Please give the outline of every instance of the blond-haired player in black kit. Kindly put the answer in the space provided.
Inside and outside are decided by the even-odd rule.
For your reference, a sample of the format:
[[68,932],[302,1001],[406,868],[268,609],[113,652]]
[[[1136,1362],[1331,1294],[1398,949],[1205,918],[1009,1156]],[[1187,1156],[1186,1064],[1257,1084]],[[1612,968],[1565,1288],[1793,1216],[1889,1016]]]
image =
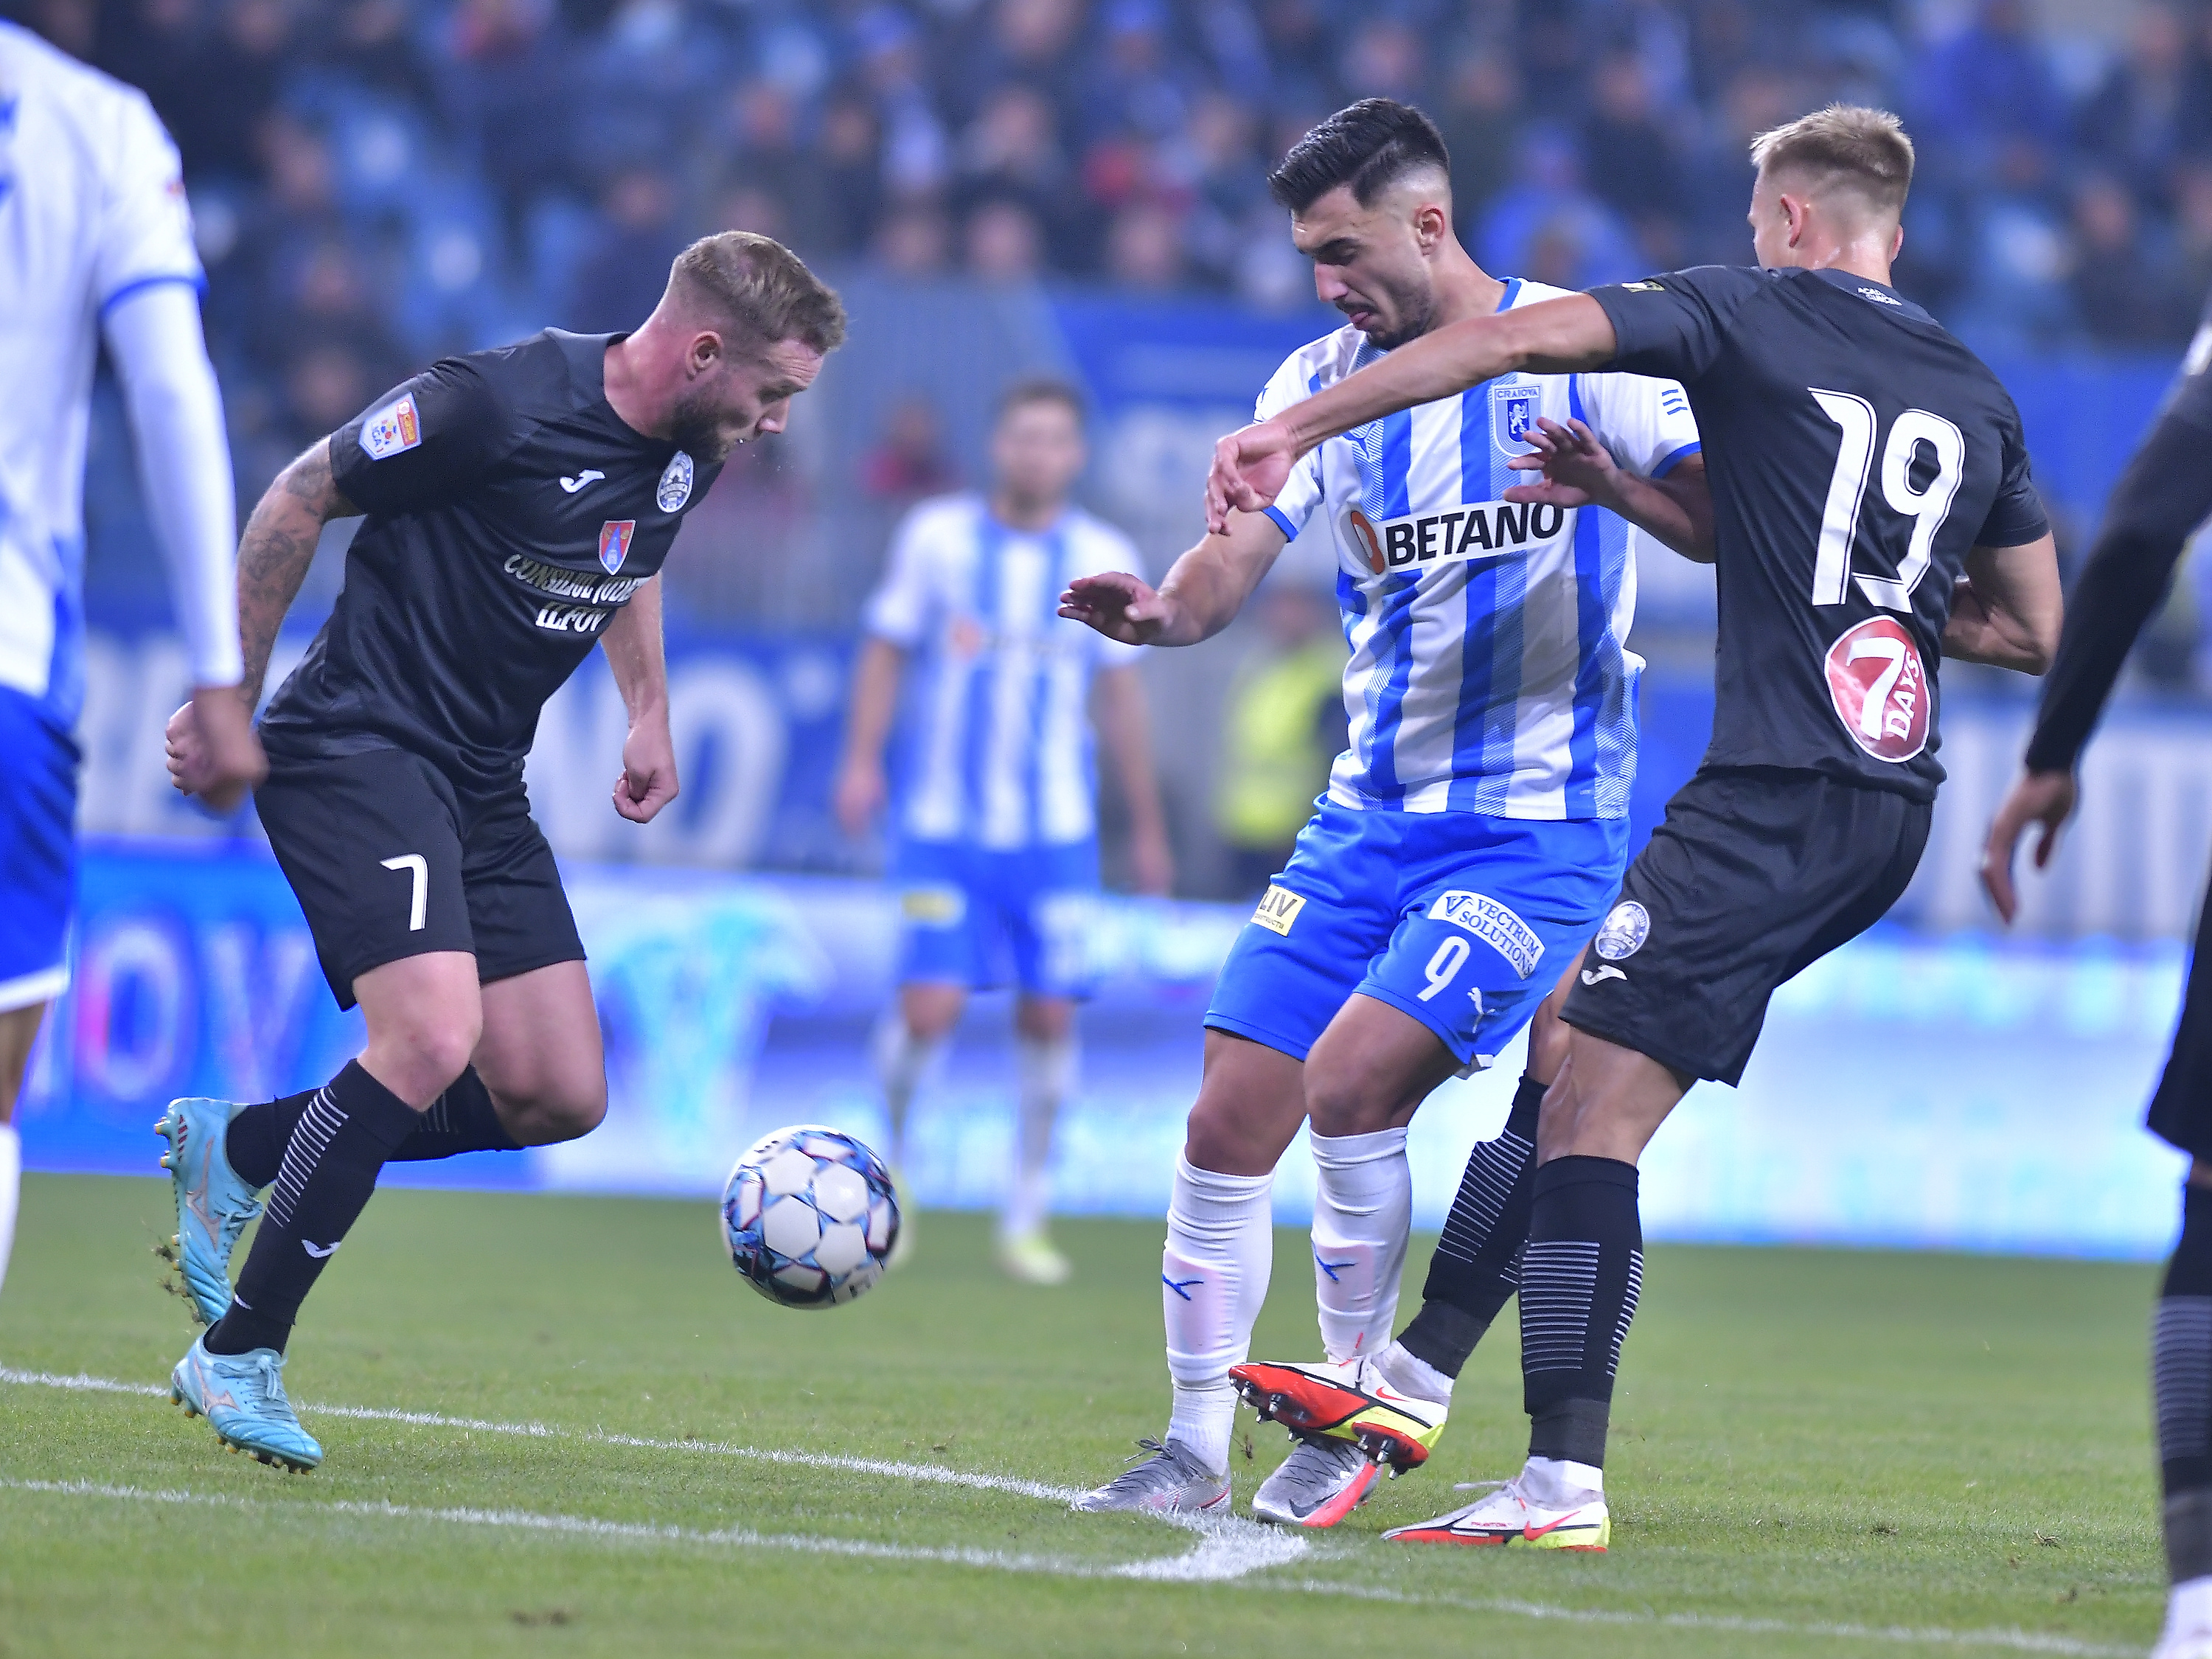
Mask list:
[[1936,662],[1940,653],[2041,672],[2057,641],[2061,608],[2056,561],[2011,399],[1984,364],[1889,283],[1914,155],[1899,122],[1883,112],[1837,106],[1762,136],[1749,218],[1761,269],[1699,267],[1454,324],[1219,443],[1207,493],[1210,520],[1263,509],[1297,457],[1351,428],[1516,369],[1544,374],[1611,368],[1679,380],[1703,436],[1713,503],[1719,608],[1715,732],[1705,761],[1629,872],[1565,1004],[1570,1055],[1543,1103],[1518,1292],[1530,1456],[1520,1476],[1474,1505],[1391,1535],[1413,1540],[1597,1550],[1610,1538],[1601,1470],[1615,1370],[1642,1282],[1637,1159],[1696,1079],[1738,1079],[1775,988],[1880,918],[1906,887],[1925,843],[1936,784]]
[[[845,332],[841,302],[792,253],[766,237],[726,232],[680,254],[658,308],[633,334],[583,337],[551,329],[513,345],[439,362],[296,459],[271,485],[247,524],[237,564],[247,705],[257,700],[276,635],[328,521],[363,514],[332,615],[261,720],[270,771],[255,801],[273,850],[304,911],[334,995],[366,1015],[367,1049],[319,1091],[259,1104],[179,1100],[161,1122],[178,1200],[178,1266],[206,1331],[174,1369],[171,1393],[231,1445],[296,1469],[315,1467],[322,1450],[298,1424],[280,1382],[287,1340],[301,1302],[369,1198],[383,1163],[564,1140],[590,1132],[605,1111],[604,1053],[583,952],[550,850],[529,812],[522,769],[543,704],[597,646],[605,652],[630,718],[612,805],[633,823],[649,822],[678,792],[663,659],[659,573],[680,526],[737,443],[778,430]],[[186,777],[201,737],[188,706],[170,724],[172,767]],[[267,1211],[233,1294],[227,1260],[266,1186]]]
[[[2019,908],[2011,868],[2018,842],[2031,823],[2042,826],[2033,854],[2039,868],[2048,864],[2059,830],[2076,805],[2075,767],[2139,630],[2162,603],[2187,540],[2212,513],[2212,305],[2150,433],[2112,492],[2106,521],[2077,584],[2021,776],[1991,825],[1983,876],[2002,919],[2009,925]],[[2161,1287],[2153,1327],[2152,1370],[2171,1589],[2166,1626],[2152,1659],[2212,1659],[2212,902],[2201,911],[2190,975],[2168,1063],[2148,1109],[2148,1127],[2192,1159],[2183,1190],[2183,1226]]]

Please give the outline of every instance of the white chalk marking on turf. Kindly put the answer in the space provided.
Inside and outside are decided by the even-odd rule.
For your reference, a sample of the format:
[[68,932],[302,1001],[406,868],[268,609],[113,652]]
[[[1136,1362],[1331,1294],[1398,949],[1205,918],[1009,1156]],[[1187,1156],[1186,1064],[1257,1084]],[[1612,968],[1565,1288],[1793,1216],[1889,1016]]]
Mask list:
[[1276,1564],[1303,1552],[1303,1540],[1245,1540],[1237,1533],[1262,1530],[1245,1522],[1206,1523],[1201,1529],[1210,1536],[1188,1555],[1164,1561],[1105,1565],[1067,1558],[957,1547],[920,1547],[806,1534],[769,1534],[738,1527],[708,1529],[514,1510],[429,1507],[354,1500],[264,1503],[228,1494],[148,1489],[86,1481],[59,1482],[0,1477],[0,1488],[43,1495],[94,1498],[135,1503],[204,1506],[263,1513],[323,1514],[525,1531],[604,1540],[713,1547],[757,1548],[888,1560],[924,1562],[1013,1572],[1087,1578],[1111,1577],[1213,1581]]
[[[1109,1577],[1153,1582],[1224,1582],[1286,1564],[1310,1552],[1306,1539],[1234,1517],[1162,1516],[1202,1540],[1188,1553],[1106,1567],[985,1552],[940,1551],[804,1537],[785,1539],[736,1531],[707,1534],[572,1517],[529,1517],[518,1511],[422,1511],[388,1506],[353,1505],[360,1512],[454,1519],[496,1514],[541,1529],[821,1550],[1093,1577]],[[1636,1613],[1493,1598],[1422,1595],[1389,1589],[1308,1579],[1279,1586],[1310,1593],[1582,1623],[1676,1626],[1738,1632],[1826,1637],[1917,1645],[1976,1646],[2094,1659],[2133,1658],[2138,1650],[2019,1630],[1954,1631],[1942,1628],[1821,1624],[1799,1625],[1718,1615]],[[1065,1504],[1076,1491],[1014,1477],[975,1474],[918,1463],[747,1447],[717,1442],[660,1439],[525,1422],[505,1422],[390,1409],[301,1405],[309,1414],[536,1438],[573,1438],[632,1449],[691,1453],[960,1486]],[[28,1372],[0,1366],[0,1383],[166,1398],[167,1387],[76,1374]],[[146,1501],[231,1503],[241,1501],[191,1494],[145,1494],[129,1489],[0,1480],[19,1489],[137,1497]]]
[[[724,1442],[644,1437],[590,1429],[570,1429],[535,1422],[507,1422],[398,1410],[301,1402],[296,1407],[302,1414],[534,1438],[571,1438],[632,1449],[725,1456],[756,1462],[941,1484],[1063,1503],[1079,1496],[1079,1491],[1016,1477],[975,1473],[918,1463],[744,1446]],[[82,1374],[62,1375],[0,1367],[0,1383],[167,1398],[167,1386],[135,1383]]]
[[[298,1409],[306,1414],[534,1438],[569,1438],[629,1449],[693,1454],[989,1491],[1064,1505],[1080,1494],[1077,1490],[1016,1477],[974,1473],[912,1462],[744,1446],[721,1442],[654,1438],[593,1430],[565,1429],[537,1422],[505,1422],[398,1410],[300,1403]],[[1036,1570],[1170,1582],[1222,1582],[1283,1565],[1307,1553],[1307,1540],[1237,1517],[1157,1516],[1199,1537],[1200,1541],[1185,1554],[1128,1563],[1110,1568],[1059,1566]],[[88,1376],[22,1371],[0,1366],[0,1382],[71,1390],[167,1397],[167,1388]]]
[[[615,1541],[711,1547],[757,1548],[884,1560],[921,1562],[1055,1577],[1182,1582],[1232,1577],[1294,1558],[1304,1550],[1304,1540],[1238,1521],[1196,1521],[1192,1528],[1210,1535],[1190,1556],[1109,1565],[1056,1557],[760,1532],[741,1528],[708,1529],[523,1510],[425,1507],[358,1500],[261,1502],[229,1494],[146,1489],[87,1481],[62,1482],[0,1477],[0,1489],[35,1494],[228,1509],[250,1513],[295,1512],[520,1531]],[[1787,1621],[1692,1613],[1666,1614],[1568,1607],[1520,1600],[1425,1595],[1323,1580],[1275,1580],[1261,1588],[1418,1607],[1437,1607],[1565,1623],[1882,1642],[1903,1645],[1980,1647],[2089,1659],[2135,1659],[2141,1650],[2012,1629],[1966,1630]],[[1196,1570],[1199,1559],[1218,1547],[1232,1557],[1236,1571],[1221,1574]],[[1243,1552],[1273,1555],[1273,1561],[1247,1561]],[[1264,1534],[1256,1541],[1239,1535],[1247,1530]]]
[[1266,1588],[1417,1606],[1433,1606],[1562,1622],[1638,1627],[1660,1626],[1738,1633],[1825,1638],[1904,1644],[1996,1648],[2011,1650],[2076,1656],[2080,1659],[2142,1659],[2140,1647],[2096,1644],[2069,1637],[2007,1628],[1956,1630],[1936,1626],[1872,1626],[1829,1622],[1796,1624],[1788,1621],[1688,1613],[1666,1614],[1573,1607],[1512,1599],[1418,1594],[1383,1587],[1307,1579],[1269,1582]]

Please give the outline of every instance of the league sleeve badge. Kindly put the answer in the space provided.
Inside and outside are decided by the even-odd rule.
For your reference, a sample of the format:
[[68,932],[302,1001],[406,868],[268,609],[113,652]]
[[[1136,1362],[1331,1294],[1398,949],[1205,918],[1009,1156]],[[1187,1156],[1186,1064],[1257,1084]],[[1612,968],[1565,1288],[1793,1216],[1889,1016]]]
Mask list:
[[603,523],[599,540],[599,558],[605,569],[611,574],[618,573],[626,558],[633,540],[636,520],[610,520]]
[[421,422],[414,395],[410,392],[391,404],[372,412],[362,422],[358,441],[360,447],[373,460],[381,460],[418,447],[422,441]]

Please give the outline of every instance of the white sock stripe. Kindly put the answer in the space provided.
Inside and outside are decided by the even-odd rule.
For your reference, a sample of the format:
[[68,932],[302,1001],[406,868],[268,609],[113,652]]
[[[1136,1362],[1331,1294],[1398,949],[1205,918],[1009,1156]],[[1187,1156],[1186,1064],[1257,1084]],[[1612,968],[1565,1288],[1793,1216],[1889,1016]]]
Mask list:
[[2156,1304],[2153,1326],[2152,1366],[2157,1437],[2161,1461],[2212,1454],[2212,1297],[2163,1297]]
[[295,1206],[307,1182],[347,1115],[332,1103],[326,1086],[310,1101],[287,1144],[268,1207],[268,1218],[279,1227],[289,1225]]
[[1470,1262],[1489,1242],[1534,1150],[1533,1142],[1508,1131],[1474,1147],[1440,1237],[1437,1254]]
[[1595,1241],[1547,1240],[1528,1243],[1519,1295],[1524,1371],[1579,1370],[1583,1368],[1587,1331],[1593,1304],[1601,1248]]
[[1644,1259],[1640,1250],[1631,1251],[1627,1279],[1620,1312],[1612,1335],[1607,1359],[1607,1373],[1609,1378],[1616,1376],[1620,1352],[1639,1302]]

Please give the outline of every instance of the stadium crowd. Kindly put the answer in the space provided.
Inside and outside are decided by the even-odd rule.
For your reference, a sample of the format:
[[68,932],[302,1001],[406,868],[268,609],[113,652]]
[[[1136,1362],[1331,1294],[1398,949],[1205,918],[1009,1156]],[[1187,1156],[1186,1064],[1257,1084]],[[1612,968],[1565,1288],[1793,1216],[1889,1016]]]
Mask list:
[[2212,5],[2142,0],[2128,29],[2091,42],[2037,33],[2023,0],[1977,0],[1963,24],[1927,39],[1902,0],[5,0],[50,37],[146,89],[181,146],[210,278],[210,317],[248,484],[435,350],[510,337],[552,318],[584,329],[628,325],[649,310],[673,251],[696,233],[731,226],[772,232],[816,259],[1004,282],[1061,276],[1161,293],[1202,288],[1269,306],[1310,293],[1264,185],[1266,166],[1312,119],[1357,94],[1417,100],[1439,117],[1455,153],[1466,236],[1489,267],[1577,287],[1688,262],[1745,258],[1746,136],[1834,96],[1899,106],[1924,140],[1904,270],[1908,288],[1982,347],[2167,349],[2185,337],[2212,271]]

